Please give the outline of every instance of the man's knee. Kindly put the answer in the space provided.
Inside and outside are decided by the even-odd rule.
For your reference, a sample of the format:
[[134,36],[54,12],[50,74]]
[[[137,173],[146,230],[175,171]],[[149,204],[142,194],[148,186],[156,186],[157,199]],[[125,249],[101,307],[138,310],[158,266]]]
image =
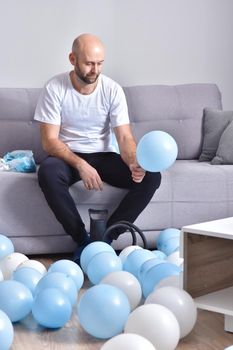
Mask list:
[[62,165],[62,164],[59,159],[53,157],[49,157],[41,163],[41,164],[38,171],[38,179],[40,187],[42,187],[50,184],[56,182],[56,179],[61,175],[59,175],[61,171]]
[[146,172],[146,174],[143,180],[144,181],[146,186],[152,190],[154,191],[158,189],[161,183],[161,173],[159,172]]

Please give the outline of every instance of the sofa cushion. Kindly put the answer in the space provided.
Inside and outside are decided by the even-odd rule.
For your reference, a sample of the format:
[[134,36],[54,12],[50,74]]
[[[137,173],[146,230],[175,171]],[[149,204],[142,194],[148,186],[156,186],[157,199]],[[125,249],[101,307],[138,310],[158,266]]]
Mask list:
[[0,113],[0,122],[1,126],[0,131],[0,158],[7,152],[19,149],[28,149],[33,151],[34,156],[36,163],[40,163],[46,156],[46,154],[42,149],[39,130],[39,124],[33,120],[34,113],[36,105],[41,89],[36,89],[28,88],[30,89],[16,88],[0,88],[0,104],[1,108]]
[[211,109],[204,109],[203,132],[203,141],[202,152],[199,158],[199,161],[211,161],[215,157],[218,147],[221,136],[223,132],[227,126],[233,119],[233,111],[226,111]]
[[197,159],[201,153],[202,137],[202,129],[203,109],[206,107],[218,109],[222,109],[221,100],[221,95],[216,85],[212,84],[187,84],[174,86],[162,85],[139,86],[127,87],[124,88],[128,105],[130,118],[133,128],[133,133],[138,141],[145,133],[154,130],[161,130],[170,133],[176,141],[178,146],[178,159]]
[[216,154],[216,156],[212,159],[211,164],[233,164],[233,120],[226,128],[223,132],[221,136]]

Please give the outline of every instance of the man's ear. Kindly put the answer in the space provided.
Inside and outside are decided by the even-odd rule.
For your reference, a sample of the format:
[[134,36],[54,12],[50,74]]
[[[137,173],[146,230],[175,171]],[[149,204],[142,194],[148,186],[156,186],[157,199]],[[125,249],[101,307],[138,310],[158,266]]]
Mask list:
[[73,65],[75,65],[75,63],[76,59],[74,54],[72,53],[70,53],[69,56],[70,63]]

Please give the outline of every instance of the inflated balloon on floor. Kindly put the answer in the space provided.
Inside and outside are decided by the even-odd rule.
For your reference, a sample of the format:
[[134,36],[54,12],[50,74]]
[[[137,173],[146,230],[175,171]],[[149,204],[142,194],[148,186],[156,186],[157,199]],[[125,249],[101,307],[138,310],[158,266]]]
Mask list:
[[0,311],[0,350],[5,350],[10,349],[11,345],[12,345],[14,336],[14,332],[12,324],[9,318],[6,313],[1,310]]
[[178,152],[178,148],[176,142],[173,137],[169,134],[163,131],[151,131],[143,136],[140,140],[137,146],[136,156],[138,162],[141,167],[147,171],[154,172],[159,172],[165,170],[171,166],[175,161],[177,157]]
[[84,293],[80,299],[77,309],[78,318],[81,325],[85,330],[88,333],[95,337],[102,339],[108,339],[121,333],[128,318],[130,313],[130,305],[127,296],[118,288],[114,286],[105,284],[100,284],[90,288]]
[[163,287],[155,289],[146,299],[145,304],[159,304],[164,306],[168,308],[176,317],[180,327],[180,338],[187,336],[192,330],[196,322],[197,318],[197,307],[194,301],[190,295],[186,291],[175,287],[169,286]]
[[109,340],[102,346],[100,350],[156,350],[155,348],[150,341],[143,337],[139,335],[135,334],[128,334],[124,333],[126,334],[121,334],[114,337]]
[[12,241],[6,236],[2,234],[0,234],[0,259],[1,259],[10,254],[14,252],[14,247]]
[[162,305],[156,304],[145,304],[147,305],[142,305],[137,308],[130,314],[125,326],[124,333],[131,333],[140,335],[144,337],[150,341],[156,349],[161,350],[175,350],[180,338],[180,329],[179,324],[174,314],[167,308]]

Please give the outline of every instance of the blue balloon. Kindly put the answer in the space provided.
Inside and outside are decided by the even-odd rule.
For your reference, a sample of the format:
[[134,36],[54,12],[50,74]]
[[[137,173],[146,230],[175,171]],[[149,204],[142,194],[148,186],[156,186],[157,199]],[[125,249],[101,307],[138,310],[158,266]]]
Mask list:
[[93,256],[101,252],[106,252],[106,251],[115,253],[115,250],[108,244],[104,242],[100,241],[95,241],[86,246],[82,252],[80,259],[80,263],[82,268],[85,273],[87,273],[87,267],[89,263]]
[[33,268],[27,267],[23,267],[16,269],[13,273],[11,279],[22,283],[23,284],[31,291],[32,295],[34,295],[36,287],[39,281],[43,276],[39,271]]
[[12,322],[16,322],[22,319],[28,315],[31,311],[33,300],[32,294],[30,290],[20,282],[11,280],[0,281],[0,309],[6,313]]
[[154,250],[152,251],[156,258],[161,259],[159,260],[163,260],[167,259],[167,255],[163,252],[160,250]]
[[174,237],[180,237],[180,230],[175,228],[169,228],[162,230],[159,234],[156,243],[158,249],[161,250],[162,247],[167,240]]
[[162,260],[155,257],[156,258],[153,258],[144,262],[141,266],[138,273],[138,279],[141,285],[142,285],[144,278],[148,270],[152,267],[158,264],[164,263],[165,261],[166,260]]
[[169,134],[165,132],[161,131],[151,131],[143,136],[140,140],[137,146],[136,154],[137,160],[140,166],[147,171],[154,172],[159,172],[164,170],[170,167],[175,161],[177,157],[178,152],[178,148],[176,142],[173,137]]
[[77,308],[78,318],[82,327],[90,334],[95,337],[102,339],[108,339],[122,332],[130,312],[130,305],[127,297],[124,292],[115,286],[105,284],[101,284],[90,288],[83,294]]
[[142,282],[142,289],[144,297],[147,298],[148,296],[153,290],[158,283],[163,279],[170,276],[175,275],[179,275],[180,271],[181,271],[179,267],[176,265],[172,263],[168,262],[161,262],[161,263],[151,267],[144,276],[144,278]]
[[154,259],[154,253],[146,249],[137,249],[133,251],[126,257],[126,259],[123,265],[123,270],[131,273],[137,278],[138,278],[138,274],[141,267],[144,262],[151,259]]
[[76,285],[72,278],[65,274],[61,272],[50,272],[52,273],[48,273],[41,278],[36,287],[35,291],[35,295],[36,295],[42,290],[48,288],[54,288],[58,289],[67,296],[72,306],[76,303],[77,299],[77,290]]
[[97,284],[109,273],[122,270],[122,264],[121,260],[115,253],[109,252],[102,252],[93,256],[93,257],[90,261],[87,268],[87,275],[92,284]]
[[167,240],[166,241],[161,247],[161,249],[167,256],[171,254],[177,250],[179,249],[180,243],[180,238],[178,235],[177,237],[173,237]]
[[67,296],[62,292],[58,289],[54,288],[47,288],[40,291],[36,296],[33,303],[32,308],[32,313],[35,320],[41,325],[45,327],[52,328],[58,328],[62,327],[70,320],[72,313],[72,307],[70,302]]
[[61,259],[51,264],[48,270],[48,273],[53,272],[60,272],[64,273],[72,278],[76,285],[77,291],[79,291],[82,286],[84,282],[84,275],[82,270],[77,264],[70,260],[65,259]]
[[6,313],[1,310],[0,311],[0,350],[6,350],[10,349],[11,345],[12,345],[14,336],[14,332],[12,324],[9,318]]
[[1,259],[10,254],[14,252],[14,246],[11,240],[6,236],[2,234],[0,234],[0,259]]

